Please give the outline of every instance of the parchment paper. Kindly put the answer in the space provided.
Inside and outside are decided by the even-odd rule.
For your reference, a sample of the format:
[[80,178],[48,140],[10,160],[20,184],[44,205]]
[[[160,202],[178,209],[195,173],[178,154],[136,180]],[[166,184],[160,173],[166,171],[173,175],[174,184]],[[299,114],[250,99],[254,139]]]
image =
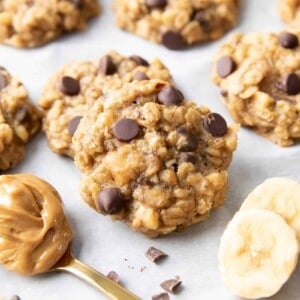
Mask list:
[[[113,269],[119,273],[123,284],[144,299],[151,299],[151,296],[162,291],[159,285],[163,280],[170,279],[178,275],[183,280],[183,287],[180,293],[170,299],[202,300],[229,300],[238,299],[229,293],[222,283],[218,269],[217,254],[220,238],[226,225],[249,192],[266,178],[276,176],[286,176],[300,180],[300,145],[288,148],[281,148],[267,141],[249,130],[241,129],[239,135],[239,144],[230,168],[230,188],[225,205],[219,209],[206,221],[192,227],[184,232],[170,235],[153,241],[133,231],[120,222],[112,223],[109,218],[102,217],[93,211],[81,200],[79,192],[80,173],[75,167],[72,160],[55,155],[47,146],[45,137],[42,133],[29,145],[25,160],[13,173],[28,172],[39,176],[47,180],[57,188],[63,198],[67,213],[75,233],[73,248],[75,254],[79,259],[106,274]],[[218,41],[194,47],[184,51],[170,51],[120,30],[114,26],[113,15],[111,8],[112,1],[102,0],[103,10],[101,16],[91,23],[87,32],[71,34],[41,48],[33,50],[19,50],[0,45],[0,64],[19,77],[27,87],[33,100],[37,102],[43,86],[48,77],[64,64],[70,61],[99,57],[112,48],[124,54],[139,54],[150,60],[158,56],[169,68],[177,84],[186,96],[221,113],[231,122],[231,118],[220,101],[219,90],[210,81],[211,57],[228,35]],[[24,278],[0,268],[0,296],[7,300],[14,294],[20,295],[23,300],[44,299],[42,300],[107,299],[102,294],[83,282],[68,274],[57,273],[29,278]],[[245,0],[240,12],[239,24],[235,30],[243,32],[279,30],[285,27],[279,20],[276,0]],[[296,272],[280,292],[271,299],[293,300],[300,299],[300,266]],[[155,246],[169,254],[168,259],[156,266],[143,255],[150,246]],[[146,267],[145,271],[139,272],[142,267]]]

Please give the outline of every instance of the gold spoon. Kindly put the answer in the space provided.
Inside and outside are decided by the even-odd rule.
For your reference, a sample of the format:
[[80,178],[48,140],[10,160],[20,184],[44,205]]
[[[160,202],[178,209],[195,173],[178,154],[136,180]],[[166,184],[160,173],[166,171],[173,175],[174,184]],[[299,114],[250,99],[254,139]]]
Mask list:
[[126,289],[108,278],[104,275],[92,268],[84,264],[78,260],[74,257],[69,246],[67,250],[60,260],[49,270],[49,272],[56,271],[65,271],[70,273],[84,280],[101,291],[105,294],[111,299],[118,300],[140,300],[140,298],[135,295],[131,292]]

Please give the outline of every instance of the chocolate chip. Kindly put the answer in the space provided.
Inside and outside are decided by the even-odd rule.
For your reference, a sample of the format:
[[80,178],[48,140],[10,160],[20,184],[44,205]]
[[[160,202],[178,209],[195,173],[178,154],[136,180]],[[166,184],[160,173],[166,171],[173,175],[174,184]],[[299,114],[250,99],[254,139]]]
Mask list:
[[121,192],[118,188],[108,188],[99,193],[98,200],[98,201],[100,209],[104,210],[104,212],[110,215],[118,214],[124,207],[124,197]]
[[298,76],[294,73],[291,73],[284,76],[282,84],[282,89],[289,95],[295,95],[299,93],[300,91],[300,80]]
[[162,8],[166,6],[167,4],[167,0],[145,0],[146,5],[150,8],[152,9],[155,8]]
[[107,275],[106,277],[110,279],[116,283],[119,283],[120,279],[118,274],[114,271],[110,271]]
[[82,9],[84,6],[84,1],[82,0],[69,0],[69,2],[70,2],[75,6],[80,9]]
[[155,263],[163,258],[167,257],[168,255],[160,250],[154,247],[150,247],[145,254],[146,256],[150,261],[155,262]]
[[209,21],[208,21],[206,12],[203,8],[202,10],[196,11],[193,17],[193,20],[197,21],[202,27],[206,29],[207,28],[208,28],[210,24],[209,25]]
[[113,61],[111,57],[112,56],[106,55],[100,59],[99,66],[99,70],[102,74],[107,75],[113,75],[117,70],[116,66]]
[[28,109],[24,106],[21,107],[20,106],[16,112],[15,117],[15,119],[21,123],[26,121],[28,120],[30,116],[29,115]]
[[207,115],[206,115],[203,121],[203,123],[205,130],[209,132],[212,136],[216,137],[220,137],[225,135],[227,133],[228,127],[227,129],[227,124],[224,118],[220,115],[216,113],[211,113]]
[[184,98],[181,92],[172,86],[170,85],[169,85],[165,87],[158,93],[158,100],[161,104],[168,105],[178,105],[182,102]]
[[152,296],[152,300],[169,300],[170,298],[168,294],[169,293],[160,293],[160,294]]
[[6,77],[2,74],[0,72],[0,90],[1,90],[7,86],[7,81]]
[[227,97],[228,96],[228,92],[225,90],[221,90],[221,92],[220,93],[222,97]]
[[73,136],[77,129],[81,119],[82,119],[82,116],[77,116],[72,119],[71,120],[68,125],[68,129],[70,136]]
[[80,85],[79,81],[69,76],[64,76],[61,80],[59,87],[61,92],[66,95],[70,96],[74,96],[79,94],[80,90]]
[[183,48],[186,47],[187,43],[179,32],[171,30],[169,30],[165,32],[162,37],[162,42],[165,47],[172,50],[178,50]]
[[128,58],[133,61],[138,65],[145,66],[147,66],[145,67],[149,66],[149,65],[148,61],[147,61],[143,58],[137,55],[133,55]]
[[225,78],[235,71],[236,67],[236,65],[232,58],[229,56],[222,56],[217,62],[216,66],[218,75],[222,78]]
[[294,34],[287,32],[281,32],[279,35],[279,42],[281,46],[285,48],[292,49],[297,47],[299,43],[298,37]]
[[185,137],[185,141],[180,143],[179,147],[179,151],[190,152],[197,150],[198,146],[198,141],[195,135],[192,134],[186,127],[182,126],[177,131],[177,132]]
[[145,73],[138,70],[138,71],[135,72],[134,76],[134,80],[138,80],[140,81],[144,80],[148,80],[149,78]]
[[173,293],[175,293],[178,288],[181,284],[182,282],[178,279],[169,279],[171,280],[167,280],[163,282],[162,282],[160,286],[165,290],[168,292]]
[[20,296],[16,295],[14,295],[9,299],[12,300],[21,300]]
[[186,162],[194,164],[198,163],[197,162],[197,157],[194,155],[190,154],[186,152],[182,153],[180,155],[180,162]]
[[119,121],[114,125],[113,129],[113,133],[116,138],[120,141],[125,142],[129,142],[134,139],[138,136],[140,132],[140,128],[137,122],[134,120],[128,118],[124,118]]

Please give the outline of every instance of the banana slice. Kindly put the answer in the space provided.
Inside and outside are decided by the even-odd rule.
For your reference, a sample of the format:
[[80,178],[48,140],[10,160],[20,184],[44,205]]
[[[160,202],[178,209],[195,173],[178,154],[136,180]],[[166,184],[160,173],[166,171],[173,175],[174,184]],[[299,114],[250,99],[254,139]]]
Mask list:
[[290,179],[286,178],[270,178],[265,181],[260,185],[255,188],[248,196],[245,200],[240,209],[241,210],[252,208],[259,208],[269,210],[274,212],[278,214],[285,219],[287,223],[295,229],[299,241],[300,239],[300,183]]
[[243,211],[239,211],[229,223],[221,239],[219,251],[219,265],[223,280],[227,287],[236,295],[250,299],[257,299],[263,297],[268,297],[278,292],[281,287],[288,279],[296,267],[299,252],[298,243],[295,232],[280,216],[270,211],[259,209],[250,209]]

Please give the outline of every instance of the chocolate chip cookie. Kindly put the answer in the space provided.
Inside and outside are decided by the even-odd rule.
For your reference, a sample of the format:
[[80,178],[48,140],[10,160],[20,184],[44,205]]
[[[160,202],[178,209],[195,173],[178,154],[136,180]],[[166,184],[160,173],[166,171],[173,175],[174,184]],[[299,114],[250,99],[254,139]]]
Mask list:
[[6,44],[12,46],[21,48],[34,47],[42,45],[56,38],[66,32],[85,29],[87,21],[99,13],[100,8],[97,0],[34,0],[4,0],[0,2],[0,43]]
[[283,21],[292,25],[299,28],[300,20],[300,1],[298,0],[280,0],[279,3],[279,10],[280,16]]
[[218,39],[227,31],[235,25],[237,20],[237,13],[240,0],[199,0],[195,1],[191,0],[114,0],[114,9],[116,16],[116,25],[122,29],[132,32],[137,35],[153,42],[162,44],[166,47],[174,50],[181,49],[192,44]]
[[0,149],[0,170],[4,170],[15,167],[17,164],[23,158],[25,150],[25,144],[39,131],[40,127],[41,112],[37,110],[35,106],[29,102],[27,91],[19,80],[11,76],[4,68],[0,68]]
[[221,205],[226,194],[228,177],[226,169],[229,165],[237,143],[236,133],[238,125],[229,126],[221,115],[211,112],[208,108],[197,106],[194,102],[185,100],[181,92],[168,83],[158,80],[151,80],[124,84],[122,88],[105,96],[105,101],[97,101],[81,121],[73,139],[76,165],[85,173],[82,180],[81,187],[82,198],[97,212],[110,216],[114,220],[122,220],[134,229],[152,237],[168,233],[185,228],[206,218],[213,209]]
[[134,55],[127,57],[112,51],[98,59],[93,61],[75,62],[66,65],[57,73],[51,77],[45,87],[39,104],[46,111],[46,115],[44,119],[43,128],[47,136],[49,146],[56,153],[73,156],[73,151],[71,141],[81,118],[92,104],[101,97],[103,93],[120,88],[125,82],[138,81],[155,78],[171,82],[171,75],[167,69],[160,60],[155,59],[150,63],[140,56]]
[[299,41],[300,33],[283,31],[278,34],[274,33],[260,33],[238,34],[233,35],[226,44],[221,47],[214,60],[213,76],[213,80],[221,89],[221,93],[225,104],[235,121],[253,129],[271,141],[281,146],[289,146],[300,139],[300,52]]

